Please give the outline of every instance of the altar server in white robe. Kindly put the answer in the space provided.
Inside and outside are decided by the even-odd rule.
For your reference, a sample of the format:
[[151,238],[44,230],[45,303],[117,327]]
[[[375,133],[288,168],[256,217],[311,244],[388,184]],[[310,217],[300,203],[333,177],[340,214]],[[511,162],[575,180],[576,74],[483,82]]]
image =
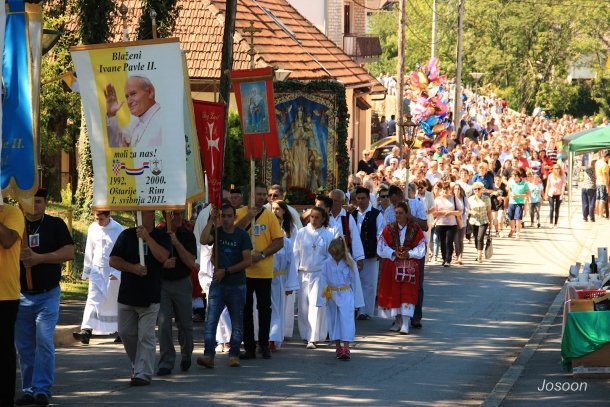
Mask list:
[[[284,245],[282,249],[274,254],[274,276],[272,281],[271,294],[271,302],[272,310],[270,330],[270,350],[275,351],[280,348],[285,336],[286,314],[287,300],[289,295],[299,289],[299,283],[296,266],[293,256],[293,241],[296,237],[297,232],[297,228],[285,202],[281,201],[276,201],[272,203],[272,210],[278,219],[284,233]],[[293,312],[294,308],[291,302],[291,309],[290,317],[292,324],[294,319]]]
[[81,326],[81,332],[75,333],[75,337],[84,343],[88,343],[92,334],[106,335],[117,332],[118,313],[117,302],[121,272],[109,266],[109,256],[116,240],[124,228],[117,222],[110,217],[110,211],[96,211],[95,216],[95,221],[89,226],[84,256],[84,266],[82,280],[89,279],[89,288]]
[[327,335],[326,318],[326,307],[317,307],[318,300],[322,290],[321,281],[321,272],[325,262],[330,256],[328,252],[328,246],[334,236],[328,229],[328,216],[327,211],[319,207],[314,207],[311,211],[309,224],[297,232],[293,248],[295,264],[298,271],[300,286],[298,297],[298,325],[301,338],[307,342],[307,349],[316,349],[316,342],[325,340]]
[[347,360],[351,359],[349,344],[355,340],[355,328],[354,309],[364,305],[364,300],[356,263],[351,257],[344,238],[337,238],[331,241],[328,250],[331,257],[326,260],[321,275],[324,288],[318,302],[319,307],[326,305],[327,313],[327,324],[330,339],[336,343],[336,357],[341,360]]

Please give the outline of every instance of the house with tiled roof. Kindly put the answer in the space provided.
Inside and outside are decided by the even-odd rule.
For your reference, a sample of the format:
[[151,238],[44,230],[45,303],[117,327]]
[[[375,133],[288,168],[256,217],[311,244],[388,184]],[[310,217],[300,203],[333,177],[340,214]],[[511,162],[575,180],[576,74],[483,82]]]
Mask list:
[[[249,38],[243,30],[253,22],[255,28],[262,30],[254,36],[255,63],[256,67],[270,66],[291,71],[290,79],[299,81],[334,80],[342,82],[346,89],[346,97],[350,119],[348,133],[348,149],[353,161],[351,168],[355,170],[360,151],[370,145],[370,125],[371,117],[370,104],[372,96],[383,97],[385,90],[377,80],[310,22],[285,0],[237,0],[236,27],[234,38],[234,69],[247,69],[249,65]],[[226,3],[222,0],[180,0],[176,3],[180,9],[174,35],[180,39],[182,48],[186,51],[189,76],[194,99],[213,100],[219,88],[221,55]],[[142,11],[142,0],[126,0],[125,4],[129,10],[127,14],[130,40],[135,40],[135,29]],[[117,20],[115,41],[120,41],[122,37],[121,23]]]

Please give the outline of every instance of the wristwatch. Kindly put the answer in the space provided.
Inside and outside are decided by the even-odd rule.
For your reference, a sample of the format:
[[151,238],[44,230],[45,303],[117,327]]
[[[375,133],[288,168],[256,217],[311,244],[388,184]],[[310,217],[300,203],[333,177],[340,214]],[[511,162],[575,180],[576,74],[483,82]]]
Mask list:
[[267,257],[265,255],[261,250],[260,254],[262,259],[265,259]]

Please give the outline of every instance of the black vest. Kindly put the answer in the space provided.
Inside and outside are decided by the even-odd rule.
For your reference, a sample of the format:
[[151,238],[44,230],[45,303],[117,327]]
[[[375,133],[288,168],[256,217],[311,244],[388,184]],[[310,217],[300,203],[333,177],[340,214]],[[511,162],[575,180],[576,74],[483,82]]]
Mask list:
[[[376,221],[377,217],[381,212],[377,209],[371,206],[371,210],[365,214],[360,230],[360,235],[364,250],[365,255],[365,259],[375,258],[377,255],[377,235],[378,233],[376,225]],[[357,223],[358,214],[358,210],[353,210],[352,215]]]

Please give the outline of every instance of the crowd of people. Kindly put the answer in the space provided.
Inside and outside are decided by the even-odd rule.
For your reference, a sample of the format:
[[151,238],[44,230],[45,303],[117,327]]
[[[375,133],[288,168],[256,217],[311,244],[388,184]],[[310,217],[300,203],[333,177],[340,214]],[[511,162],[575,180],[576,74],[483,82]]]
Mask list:
[[[579,121],[568,116],[548,120],[541,111],[533,116],[509,111],[502,100],[466,93],[464,117],[458,129],[449,128],[449,137],[413,148],[408,155],[396,146],[380,164],[365,150],[357,173],[350,175],[347,190],[336,189],[316,197],[315,205],[303,214],[284,201],[284,190],[278,185],[255,184],[255,201],[245,207],[240,189],[224,190],[221,207],[205,205],[192,222],[178,212],[164,212],[164,221],[157,223],[154,211],[143,211],[139,226],[125,229],[106,212],[97,210],[87,237],[83,278],[91,280],[80,331],[73,335],[87,345],[92,336],[119,333],[115,342],[122,342],[131,365],[130,385],[148,386],[154,376],[172,375],[177,356],[172,335],[173,319],[177,323],[181,372],[189,371],[194,350],[193,317],[204,320],[204,350],[195,362],[206,368],[215,368],[217,353],[227,352],[229,366],[235,367],[252,358],[270,359],[294,333],[295,319],[304,347],[314,349],[327,340],[335,344],[337,360],[349,360],[358,322],[375,316],[388,319],[388,330],[404,334],[422,328],[425,265],[461,266],[472,258],[466,254],[473,249],[473,262],[484,263],[486,242],[490,236],[521,239],[528,228],[557,227],[567,184],[567,167],[562,150],[563,136],[595,126],[590,118]],[[14,402],[18,405],[48,405],[55,371],[53,335],[59,312],[59,285],[61,264],[74,256],[74,245],[63,220],[46,214],[46,189],[37,192],[33,211],[24,216],[11,205],[0,205],[0,262],[6,270],[0,274],[0,341],[4,349],[18,349],[22,378],[22,395]],[[582,156],[581,184],[584,222],[608,218],[609,167],[610,151]],[[13,405],[17,353],[4,352],[1,357],[0,406]],[[540,219],[541,204],[548,201],[549,219]],[[207,299],[207,316],[203,311],[202,295]],[[156,362],[157,336],[161,355]]]

